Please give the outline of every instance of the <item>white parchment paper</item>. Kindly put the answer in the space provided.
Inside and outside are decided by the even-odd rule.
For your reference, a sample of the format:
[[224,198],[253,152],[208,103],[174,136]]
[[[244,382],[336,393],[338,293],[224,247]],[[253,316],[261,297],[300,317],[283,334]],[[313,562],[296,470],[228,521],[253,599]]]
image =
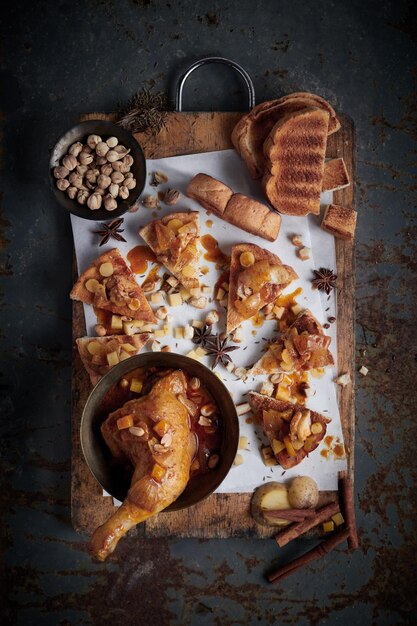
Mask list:
[[[184,195],[188,182],[196,173],[204,172],[224,182],[234,190],[264,201],[259,184],[249,178],[245,165],[234,150],[221,151],[147,161],[148,182],[143,195],[157,193],[150,185],[152,173],[159,170],[168,175],[170,181],[157,189],[175,188],[182,192],[179,202],[173,207],[161,206],[157,217],[179,210],[188,209],[199,211],[201,234],[210,233],[219,243],[221,249],[228,255],[233,244],[243,242],[254,243],[277,254],[285,264],[291,265],[300,277],[287,288],[288,293],[299,287],[303,290],[298,299],[299,305],[309,309],[322,323],[335,314],[334,295],[329,298],[312,289],[313,269],[321,266],[335,269],[335,249],[333,237],[319,229],[316,217],[302,218],[283,216],[281,230],[277,241],[271,243],[237,228],[206,212],[199,204]],[[241,435],[247,435],[249,443],[246,450],[239,451],[245,459],[241,466],[233,466],[217,492],[250,492],[265,481],[289,479],[300,474],[312,475],[322,490],[337,489],[337,473],[346,467],[346,462],[330,453],[327,459],[319,454],[323,444],[298,466],[285,472],[280,466],[265,468],[259,450],[262,443],[267,443],[260,427],[246,423],[247,415],[240,418]],[[125,255],[135,246],[144,243],[137,231],[154,218],[153,212],[141,206],[137,213],[127,213],[124,217],[124,236],[128,242],[122,243],[112,241],[98,249],[99,237],[92,232],[98,228],[96,223],[71,216],[79,273],[83,272],[100,253],[116,247]],[[333,368],[326,368],[326,374],[320,379],[311,378],[310,383],[317,391],[316,395],[308,400],[308,407],[332,418],[327,434],[343,444],[343,438],[334,381],[336,374]],[[243,324],[244,338],[240,348],[231,354],[237,366],[248,366],[258,359],[266,342],[277,337],[276,321],[267,321],[257,329],[250,320]],[[200,311],[186,304],[169,310],[173,317],[173,329],[195,319],[203,320],[209,310],[218,309],[221,318],[215,328],[216,332],[223,332],[225,327],[225,314],[214,298],[205,311]],[[220,364],[217,370],[230,391],[236,404],[245,401],[248,390],[259,390],[264,377],[248,378],[245,382],[238,380]],[[289,237],[296,233],[301,234],[304,245],[313,249],[312,259],[303,262],[299,259]],[[173,351],[185,354],[195,347],[191,341],[167,336],[159,340],[164,345],[170,345]],[[212,262],[205,261],[202,249],[201,264],[209,267],[209,273],[201,278],[204,284],[214,286],[220,274]],[[88,335],[94,335],[95,315],[91,306],[84,305]],[[326,332],[332,336],[331,350],[336,363],[336,323]],[[331,194],[323,195],[323,202],[331,202]],[[203,362],[210,365],[209,357],[204,357]],[[138,276],[138,283],[142,282],[145,275]]]

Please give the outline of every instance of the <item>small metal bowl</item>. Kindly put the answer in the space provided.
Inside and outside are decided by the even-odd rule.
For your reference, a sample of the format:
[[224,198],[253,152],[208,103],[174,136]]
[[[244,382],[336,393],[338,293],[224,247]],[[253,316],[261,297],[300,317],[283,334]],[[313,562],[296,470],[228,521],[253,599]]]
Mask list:
[[[92,220],[107,220],[116,218],[126,213],[139,197],[146,183],[146,161],[141,147],[130,132],[111,122],[104,120],[89,120],[80,123],[68,131],[59,139],[52,152],[49,165],[49,174],[52,191],[58,203],[71,213],[82,218]],[[88,135],[96,134],[107,138],[111,136],[118,137],[119,143],[131,149],[129,154],[134,158],[131,170],[136,180],[136,187],[130,191],[129,196],[126,200],[118,199],[118,208],[112,211],[108,211],[103,208],[96,210],[89,209],[87,205],[81,205],[75,200],[70,199],[67,194],[56,187],[56,180],[53,174],[53,168],[60,164],[62,159],[67,153],[70,146],[77,141],[85,142]]]
[[80,433],[81,445],[85,459],[90,470],[103,489],[120,501],[124,500],[130,486],[130,478],[127,478],[123,470],[116,465],[101,434],[100,406],[106,394],[123,376],[140,367],[160,367],[170,369],[181,369],[199,377],[217,403],[222,421],[222,433],[219,464],[211,471],[192,478],[183,493],[164,511],[175,511],[194,505],[211,495],[222,482],[230,470],[237,452],[239,436],[239,424],[235,406],[228,390],[215,374],[201,363],[182,355],[171,353],[154,353],[150,352],[134,356],[113,367],[97,384],[92,391],[87,401],[82,415]]

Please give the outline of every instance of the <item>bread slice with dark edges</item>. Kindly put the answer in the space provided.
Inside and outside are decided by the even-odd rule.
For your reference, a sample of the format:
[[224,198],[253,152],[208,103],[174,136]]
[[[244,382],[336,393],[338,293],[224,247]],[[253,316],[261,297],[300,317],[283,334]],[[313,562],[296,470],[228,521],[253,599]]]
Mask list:
[[90,377],[91,383],[94,385],[116,364],[139,353],[148,340],[151,335],[148,333],[140,333],[133,335],[119,335],[99,337],[84,337],[76,339],[76,343],[80,357],[85,368]]
[[125,316],[135,319],[155,323],[156,319],[143,291],[136,281],[135,276],[121,255],[120,251],[115,248],[99,256],[79,277],[70,294],[71,299],[80,301],[93,306],[97,309],[103,309],[121,316]]
[[[266,305],[275,301],[282,291],[294,280],[299,277],[292,267],[283,264],[277,255],[254,244],[242,243],[232,246],[231,257],[227,315],[227,333],[231,332],[239,326],[246,320],[251,318]],[[253,258],[253,262],[250,266],[242,264],[243,255]]]
[[320,215],[320,198],[323,176],[329,119],[329,112],[321,109],[306,108],[294,114],[282,118],[273,128],[264,143],[264,153],[266,161],[266,167],[262,182],[265,193],[272,206],[281,213],[289,215],[301,216],[310,213]]
[[253,409],[257,419],[263,426],[264,431],[271,443],[271,447],[278,462],[284,469],[290,469],[302,462],[302,460],[315,450],[326,435],[327,425],[332,420],[304,406],[280,400],[252,391],[249,394],[249,402]]

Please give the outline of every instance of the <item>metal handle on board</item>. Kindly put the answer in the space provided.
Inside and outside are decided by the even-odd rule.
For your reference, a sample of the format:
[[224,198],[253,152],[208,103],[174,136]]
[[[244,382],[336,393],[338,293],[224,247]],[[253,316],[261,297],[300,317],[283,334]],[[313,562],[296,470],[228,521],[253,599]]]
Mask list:
[[247,88],[248,94],[248,107],[250,111],[255,105],[255,91],[253,83],[249,75],[244,68],[243,68],[237,63],[229,59],[221,57],[207,57],[199,60],[192,64],[182,75],[177,86],[176,97],[176,111],[181,112],[182,110],[183,91],[185,82],[192,72],[203,65],[211,63],[219,63],[224,64],[232,68],[237,72],[238,72],[243,79]]

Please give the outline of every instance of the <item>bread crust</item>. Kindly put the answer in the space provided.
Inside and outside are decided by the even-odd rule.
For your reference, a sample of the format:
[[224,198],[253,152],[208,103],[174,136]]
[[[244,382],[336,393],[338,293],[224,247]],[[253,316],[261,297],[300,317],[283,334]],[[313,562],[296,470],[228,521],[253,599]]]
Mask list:
[[233,194],[233,190],[220,181],[204,173],[198,173],[190,182],[186,191],[187,196],[196,200],[205,208],[215,212],[220,215],[224,213],[227,205]]
[[231,253],[230,273],[228,299],[227,318],[227,325],[226,332],[230,333],[243,323],[247,319],[236,308],[234,303],[238,297],[237,295],[238,277],[240,272],[244,270],[240,263],[240,255],[244,252],[251,252],[254,256],[255,262],[266,260],[272,265],[281,265],[286,269],[289,276],[288,282],[281,284],[271,285],[270,296],[262,305],[259,309],[260,310],[265,306],[276,299],[283,290],[294,280],[298,278],[298,276],[291,266],[283,265],[279,257],[271,252],[260,247],[255,244],[241,243],[233,246]]
[[205,174],[198,174],[192,179],[187,188],[186,195],[194,199],[204,207],[210,210],[222,219],[246,231],[272,242],[278,237],[281,221],[280,215],[265,205],[249,197],[239,193],[235,193],[228,187],[221,182]]
[[262,180],[263,187],[267,197],[272,206],[281,213],[301,216],[310,213],[318,215],[320,211],[320,199],[327,139],[327,131],[329,119],[329,113],[321,109],[304,109],[295,114],[284,117],[273,128],[264,144],[264,152],[266,160],[266,172]]

